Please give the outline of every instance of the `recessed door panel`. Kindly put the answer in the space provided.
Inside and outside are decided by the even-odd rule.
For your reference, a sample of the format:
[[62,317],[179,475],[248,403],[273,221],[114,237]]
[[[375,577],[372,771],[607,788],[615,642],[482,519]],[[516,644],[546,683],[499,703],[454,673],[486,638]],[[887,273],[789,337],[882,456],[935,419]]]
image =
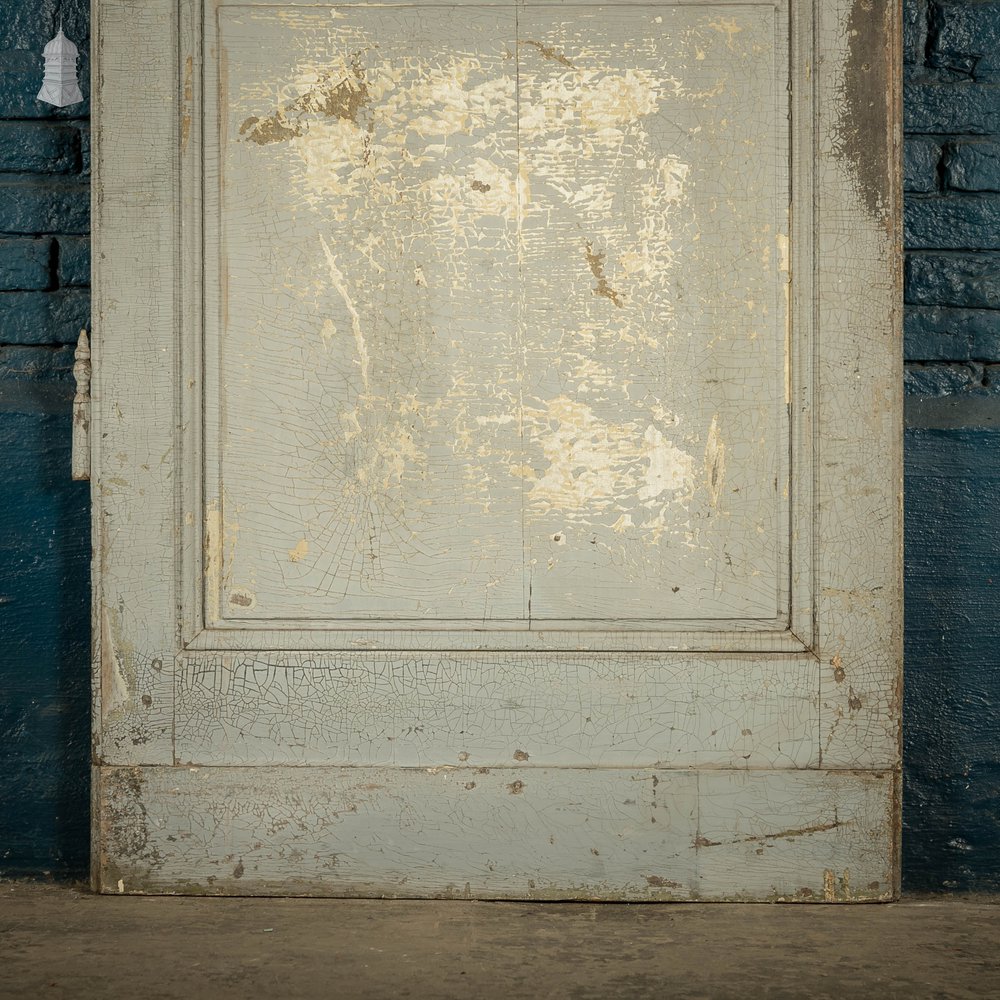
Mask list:
[[770,630],[789,615],[790,420],[786,400],[789,267],[788,26],[772,5],[705,6],[392,8],[357,4],[346,8],[220,7],[217,66],[206,101],[207,231],[206,517],[213,528],[208,620],[431,623],[475,621],[513,630],[724,620],[757,621]]

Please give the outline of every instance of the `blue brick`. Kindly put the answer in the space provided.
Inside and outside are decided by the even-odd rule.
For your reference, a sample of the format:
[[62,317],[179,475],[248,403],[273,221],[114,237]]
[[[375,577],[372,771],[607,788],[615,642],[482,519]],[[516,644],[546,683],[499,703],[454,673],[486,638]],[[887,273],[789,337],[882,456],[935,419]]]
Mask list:
[[41,51],[41,47],[55,34],[61,21],[66,34],[80,46],[80,40],[89,38],[89,0],[3,0],[3,18],[0,22],[0,50],[24,48]]
[[90,327],[90,291],[79,289],[70,289],[65,291],[45,292],[26,291],[0,293],[0,344],[75,344],[81,329]]
[[924,59],[927,35],[927,0],[904,0],[903,31],[903,47],[904,63],[908,65],[918,65],[923,63]]
[[905,720],[904,889],[987,891],[1000,889],[1000,756],[996,735],[1000,728],[1000,680],[995,652],[995,625],[1000,613],[1000,430],[908,430],[906,436],[906,649]]
[[945,183],[948,188],[965,191],[989,191],[1000,192],[1000,143],[993,141],[957,142],[947,150],[943,162]]
[[58,240],[58,278],[60,286],[88,286],[90,282],[90,237],[74,237],[60,236]]
[[[38,370],[33,378],[0,383],[0,453],[5,457],[0,485],[0,627],[4,653],[0,660],[0,731],[6,763],[0,775],[0,874],[77,874],[86,863],[88,771],[89,518],[87,486],[68,480],[71,388],[61,380],[55,386]],[[31,352],[38,355],[54,353],[35,347]],[[0,366],[12,363],[2,356]]]
[[52,347],[45,346],[11,345],[0,347],[0,382],[9,383],[15,381],[43,381],[47,383],[57,382],[68,384],[72,383],[72,369],[74,358],[75,345],[69,345]]
[[1000,311],[981,309],[960,309],[930,306],[908,306],[905,311],[904,326],[905,358],[910,361],[952,361],[981,360],[1000,361]]
[[912,304],[991,309],[1000,309],[1000,253],[952,253],[919,253],[907,255],[905,272],[905,301]]
[[61,233],[84,235],[89,231],[89,187],[86,182],[74,179],[53,178],[47,179],[17,177],[0,181],[0,232],[15,234]]
[[52,281],[52,260],[53,243],[52,239],[14,238],[12,239],[0,239],[0,290],[36,290],[48,288]]
[[986,79],[1000,74],[1000,2],[968,4],[941,4],[937,5],[929,62],[933,66],[951,69],[974,75],[978,79]]
[[81,123],[78,125],[79,131],[80,155],[80,167],[81,173],[85,176],[89,176],[91,172],[91,132],[89,123]]
[[1000,365],[969,362],[962,364],[906,364],[904,371],[904,388],[907,396],[932,397],[949,397],[962,396],[969,397],[1000,396]]
[[79,133],[73,126],[54,122],[0,122],[0,172],[65,173],[75,171],[78,165]]
[[[80,326],[89,325],[88,291],[75,289],[62,292],[0,291],[0,342],[11,337],[23,343],[68,340],[67,346],[0,346],[0,452],[4,457],[0,488],[0,625],[4,654],[0,659],[0,732],[7,761],[0,776],[0,875],[54,873],[75,876],[85,873],[88,847],[89,528],[88,487],[68,480],[73,347]],[[0,123],[0,169],[25,174],[72,171],[83,165],[90,142],[76,138],[75,121],[88,113],[89,101],[60,110],[34,100],[42,79],[42,48],[55,32],[58,14],[81,53],[81,81],[86,95],[89,0],[0,0],[0,118],[36,119],[18,124]],[[87,233],[88,185],[25,186],[30,177],[0,178],[0,215],[10,231],[28,234],[51,232]],[[47,281],[53,240],[0,239],[0,286],[40,281],[43,262]],[[74,246],[68,260],[78,277],[83,250]]]
[[1000,85],[966,82],[956,83],[907,83],[904,97],[904,127],[907,132],[954,135],[959,134],[983,134],[1000,133]]
[[930,138],[906,136],[904,147],[904,190],[908,192],[928,193],[938,190],[938,168],[943,153],[939,142]]
[[904,207],[905,245],[911,249],[958,249],[977,248],[993,250],[1000,249],[1000,195],[979,194],[926,197],[914,196],[906,200]]

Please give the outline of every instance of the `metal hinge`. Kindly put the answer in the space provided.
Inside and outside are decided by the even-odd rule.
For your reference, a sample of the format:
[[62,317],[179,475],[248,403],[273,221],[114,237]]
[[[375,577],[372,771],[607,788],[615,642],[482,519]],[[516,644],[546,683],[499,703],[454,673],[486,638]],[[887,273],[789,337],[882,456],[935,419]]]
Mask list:
[[91,458],[90,427],[91,405],[90,386],[92,373],[90,345],[87,332],[84,328],[80,333],[74,356],[73,374],[76,381],[76,391],[73,404],[71,466],[73,480],[89,480],[91,476]]

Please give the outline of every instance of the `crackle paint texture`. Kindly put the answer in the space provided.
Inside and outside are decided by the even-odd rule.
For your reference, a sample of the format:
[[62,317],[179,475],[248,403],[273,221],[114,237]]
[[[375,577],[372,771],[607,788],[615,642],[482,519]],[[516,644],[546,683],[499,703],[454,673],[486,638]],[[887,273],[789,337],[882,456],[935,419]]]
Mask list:
[[[557,620],[775,617],[779,603],[788,426],[783,409],[787,264],[779,250],[788,233],[787,94],[778,94],[774,66],[787,58],[787,32],[770,6],[744,9],[685,7],[600,9],[383,9],[224,8],[220,16],[219,190],[205,206],[219,226],[221,295],[208,314],[225,398],[207,405],[226,437],[210,462],[224,536],[219,538],[220,618],[411,619],[522,623]],[[266,370],[265,384],[240,374]],[[738,387],[726,374],[748,372]]]
[[[892,3],[508,5],[199,5],[147,0],[141,22],[113,3],[99,8],[99,164],[95,210],[94,521],[97,526],[94,879],[99,891],[578,899],[885,900],[898,892],[901,408],[895,313],[894,83],[874,105],[868,94],[897,62]],[[143,218],[136,218],[136,170],[169,161],[179,168],[142,177]],[[173,86],[180,105],[148,100]],[[871,151],[857,143],[866,131],[883,138]],[[177,30],[178,60],[161,42]]]
[[[995,93],[1000,4],[908,1],[905,14],[907,237],[907,348],[911,428],[908,432],[906,794],[904,801],[904,887],[923,890],[1000,889],[1000,751],[1000,697],[990,630],[998,615],[996,583],[1000,560],[995,493],[1000,342],[994,260],[1000,210],[1000,132]],[[85,487],[68,482],[71,344],[86,318],[87,146],[87,104],[59,111],[36,103],[41,48],[52,33],[57,4],[12,0],[0,25],[0,191],[0,429],[5,457],[0,685],[0,737],[5,766],[0,773],[0,870],[5,874],[84,874],[87,854],[88,638],[88,526]],[[571,339],[546,345],[560,365],[545,407],[514,405],[496,413],[470,411],[454,447],[524,426],[533,451],[513,457],[507,474],[521,483],[539,522],[547,518],[542,500],[581,514],[560,463],[613,450],[613,428],[637,417],[594,407],[616,385],[613,370],[586,371]],[[374,105],[357,87],[323,92],[325,67],[304,57],[305,72],[282,93],[248,91],[233,133],[255,116],[242,135],[246,154],[277,158],[269,134],[301,131],[282,140],[298,204],[320,207],[327,196],[314,171],[355,149],[355,128],[335,131],[336,122],[362,124],[361,150]],[[732,429],[706,411],[700,426],[681,425],[648,407],[641,425],[643,454],[620,463],[636,495],[659,488],[665,502],[663,549],[696,503],[715,505],[733,479]],[[361,405],[387,375],[362,362],[372,327],[346,280],[355,266],[325,228],[329,259],[316,233],[308,279],[288,267],[289,307],[311,304],[315,354],[299,365],[341,356],[339,404],[350,395]],[[494,155],[469,149],[466,174],[421,195],[420,210],[437,210],[440,230],[452,240],[489,211],[496,246],[516,235],[518,199],[545,191],[553,203],[559,191],[547,181],[523,179]],[[620,325],[632,298],[641,257],[629,259],[606,234],[580,225],[564,262],[573,284]],[[587,68],[536,32],[517,51],[536,88]],[[383,443],[374,474],[398,492],[417,468],[403,413],[395,415],[400,433]],[[273,569],[294,581],[315,573],[316,538],[305,530],[270,542]],[[689,163],[679,162],[659,186],[681,241],[699,197]],[[589,535],[570,517],[553,525],[535,568],[538,573],[570,546],[589,545]],[[582,515],[601,524],[616,545],[636,530],[636,514],[605,509],[596,501]],[[350,434],[370,433],[360,408],[357,427],[309,428],[301,447],[346,449]],[[621,83],[647,136],[656,134],[656,115],[680,96],[665,88],[653,112],[641,113],[650,100]],[[86,61],[88,5],[63,0],[59,10]],[[456,261],[442,261],[438,275],[417,261],[408,274],[414,288],[440,288]],[[191,684],[218,691],[222,678],[212,669],[188,676],[178,694],[184,704]],[[679,350],[689,337],[673,316],[663,327],[664,349]],[[230,594],[252,604],[260,580],[232,577]],[[305,704],[317,696],[304,676],[288,675],[290,696]],[[229,530],[238,559],[237,527],[252,534],[255,522],[238,515]],[[205,727],[194,717],[186,738],[195,753]],[[650,366],[659,359],[652,344],[631,347]],[[268,725],[265,718],[235,715],[233,726]],[[447,143],[455,137],[427,132],[421,144]],[[504,80],[503,62],[487,75],[495,88]],[[819,893],[841,891],[832,871]],[[268,349],[245,330],[243,348]],[[563,205],[587,222],[588,205]],[[565,140],[585,140],[581,121]],[[349,55],[336,80],[354,74]],[[394,259],[397,278],[407,279],[401,260]],[[585,409],[559,403],[573,396]],[[660,872],[640,871],[654,885]],[[622,136],[638,141],[634,124]]]

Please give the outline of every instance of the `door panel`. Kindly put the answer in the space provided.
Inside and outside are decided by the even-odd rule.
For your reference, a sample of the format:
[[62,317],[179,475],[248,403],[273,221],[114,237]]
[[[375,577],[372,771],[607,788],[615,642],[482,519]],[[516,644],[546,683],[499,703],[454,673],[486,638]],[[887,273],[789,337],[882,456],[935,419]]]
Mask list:
[[[267,4],[153,0],[136,20],[122,3],[99,2],[94,394],[97,838],[95,884],[107,890],[603,898],[885,898],[895,893],[898,794],[899,560],[897,61],[894,4],[727,3],[621,4]],[[560,854],[545,838],[577,844],[581,829],[599,831],[588,855]],[[236,852],[247,881],[221,871]],[[299,823],[302,845],[278,832]]]
[[218,337],[218,397],[206,400],[208,467],[206,502],[220,524],[218,593],[209,593],[219,619],[519,620],[526,617],[528,582],[524,570],[520,478],[509,471],[521,465],[520,377],[523,349],[518,323],[518,225],[515,21],[513,8],[356,8],[333,19],[328,8],[276,8],[219,8],[219,122],[207,122],[206,163],[219,146],[219,270]]
[[137,777],[131,769],[111,769],[102,787],[102,808],[121,819],[107,837],[104,860],[108,889],[126,891],[138,881],[149,891],[269,894],[280,884],[288,895],[421,896],[440,898],[626,899],[758,899],[815,902],[850,901],[887,894],[885,856],[891,849],[891,776],[877,773],[790,772],[613,770],[534,769],[522,776],[489,769],[416,771],[373,768],[220,768],[149,769]]

